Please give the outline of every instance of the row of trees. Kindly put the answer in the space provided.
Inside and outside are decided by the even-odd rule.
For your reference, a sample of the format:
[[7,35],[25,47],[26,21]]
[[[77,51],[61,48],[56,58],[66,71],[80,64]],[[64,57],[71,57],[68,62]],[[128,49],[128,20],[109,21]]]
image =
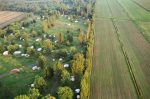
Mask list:
[[88,34],[87,36],[88,40],[89,41],[87,45],[86,58],[85,67],[85,71],[81,80],[80,87],[81,85],[81,99],[89,99],[90,91],[90,80],[92,65],[93,55],[93,51],[94,47],[93,49],[94,45],[94,26],[92,21],[89,25],[90,30],[89,28],[87,35]]

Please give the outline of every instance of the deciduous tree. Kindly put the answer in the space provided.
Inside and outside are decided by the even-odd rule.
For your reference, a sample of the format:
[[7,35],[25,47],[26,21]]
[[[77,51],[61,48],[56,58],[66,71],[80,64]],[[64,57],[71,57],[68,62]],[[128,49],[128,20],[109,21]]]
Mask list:
[[64,87],[60,87],[58,88],[58,92],[57,92],[60,99],[73,99],[73,93],[72,89],[66,86]]
[[84,60],[85,62],[84,55],[82,54],[78,53],[74,55],[74,58],[72,64],[72,70],[73,74],[78,75],[76,76],[81,76],[83,74],[84,66]]

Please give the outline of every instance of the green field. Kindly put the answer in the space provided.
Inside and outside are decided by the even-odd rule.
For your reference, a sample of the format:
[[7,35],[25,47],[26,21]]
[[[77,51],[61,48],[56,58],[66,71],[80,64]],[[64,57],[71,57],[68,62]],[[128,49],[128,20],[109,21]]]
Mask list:
[[[149,36],[149,29],[148,25],[144,25],[141,23],[145,22],[150,21],[150,13],[146,10],[142,8],[141,7],[130,0],[97,0],[96,6],[96,10],[95,37],[95,42],[94,61],[91,79],[91,88],[90,99],[136,99],[140,98],[147,99],[150,97],[149,93],[150,91],[150,72],[149,74],[150,66],[149,68],[150,60],[150,46],[148,42],[144,37],[146,37],[142,34],[148,34]],[[145,30],[141,33],[141,29]],[[134,23],[139,22],[139,25]]]

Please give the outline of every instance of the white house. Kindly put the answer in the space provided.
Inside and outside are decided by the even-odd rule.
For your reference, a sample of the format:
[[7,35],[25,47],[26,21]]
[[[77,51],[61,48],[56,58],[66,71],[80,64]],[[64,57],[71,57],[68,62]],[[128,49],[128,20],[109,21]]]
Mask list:
[[77,99],[80,99],[80,95],[77,95]]
[[46,34],[44,34],[43,37],[46,38]]
[[75,81],[75,77],[73,76],[71,76],[70,79],[71,81]]
[[21,36],[19,39],[22,40]]
[[41,51],[42,49],[43,48],[38,48],[37,51]]
[[55,61],[55,59],[52,60]]
[[25,29],[23,26],[22,29]]
[[22,45],[19,45],[19,48],[22,48]]
[[31,56],[28,54],[21,54],[21,56],[27,57]]
[[64,64],[64,67],[67,68],[69,67],[69,64]]
[[78,23],[78,20],[75,20],[75,23]]
[[56,39],[55,43],[59,42],[57,41]]
[[38,70],[40,70],[40,67],[36,66],[32,67],[32,69],[33,71]]
[[64,59],[60,58],[59,57],[59,61],[62,61]]
[[5,56],[6,56],[10,53],[8,51],[4,51],[3,54]]
[[34,87],[36,85],[32,84],[31,83],[31,87]]
[[42,40],[40,39],[42,38],[37,38],[36,40],[37,42]]
[[75,89],[75,93],[80,93],[80,89]]
[[21,54],[21,51],[16,51],[12,54],[17,55]]

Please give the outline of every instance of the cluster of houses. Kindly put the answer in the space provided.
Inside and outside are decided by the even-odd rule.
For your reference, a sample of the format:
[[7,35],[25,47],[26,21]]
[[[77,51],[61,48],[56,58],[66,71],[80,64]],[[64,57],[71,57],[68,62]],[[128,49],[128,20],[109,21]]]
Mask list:
[[34,71],[42,69],[41,68],[37,66],[33,66],[32,69]]
[[75,93],[77,94],[77,97],[75,98],[80,99],[80,94],[79,96],[80,92],[80,89],[75,89]]
[[[83,23],[84,24],[85,24],[86,26],[87,22],[91,21],[88,19],[86,21],[85,18],[86,17],[82,17],[83,20],[85,20]],[[72,18],[66,15],[64,15],[65,18],[66,16],[68,20],[72,20],[70,19]],[[79,23],[79,20],[77,19],[76,18],[74,22],[76,23]],[[71,26],[71,24],[69,23],[66,25]]]
[[[12,54],[15,55],[20,55],[24,57],[29,57],[31,55],[27,54],[20,54],[23,52],[19,51],[16,51]],[[4,56],[8,56],[9,55],[9,51],[4,51],[3,54]]]

